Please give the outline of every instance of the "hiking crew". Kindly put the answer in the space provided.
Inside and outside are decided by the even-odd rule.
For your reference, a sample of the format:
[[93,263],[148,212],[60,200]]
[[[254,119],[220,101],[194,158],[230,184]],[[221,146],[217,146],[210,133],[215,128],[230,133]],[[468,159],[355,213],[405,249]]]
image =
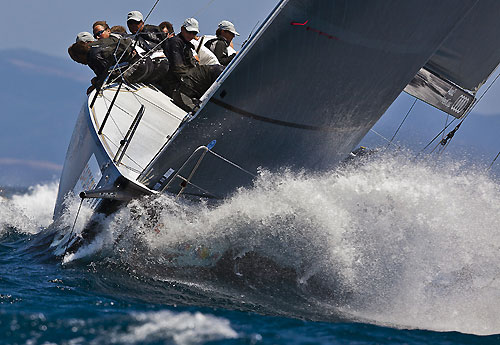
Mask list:
[[166,21],[160,23],[159,26],[158,26],[160,30],[167,34],[167,37],[170,38],[174,36],[175,34],[173,27],[173,26],[170,22]]
[[[191,106],[184,100],[192,101],[191,105],[204,94],[217,78],[224,68],[222,64],[227,65],[237,53],[231,48],[231,42],[235,35],[239,35],[236,31],[233,24],[227,21],[223,21],[219,24],[218,37],[208,40],[204,37],[196,37],[199,32],[199,25],[197,20],[193,18],[186,19],[182,25],[180,33],[174,36],[173,27],[169,22],[160,23],[162,29],[153,25],[145,25],[142,14],[138,11],[130,11],[127,16],[127,25],[132,35],[127,35],[123,27],[112,27],[120,29],[118,33],[110,29],[106,21],[98,21],[93,24],[93,34],[85,32],[79,33],[75,43],[68,48],[68,53],[74,61],[87,65],[95,72],[96,77],[92,79],[93,88],[99,86],[111,72],[110,80],[122,78],[128,83],[141,83],[152,84],[176,101],[181,99],[181,104]],[[110,70],[115,66],[119,67],[114,71]]]
[[168,40],[168,44],[164,45],[164,51],[168,58],[170,63],[170,69],[169,76],[171,81],[175,84],[174,88],[176,88],[182,93],[192,98],[200,98],[216,79],[221,72],[223,67],[219,65],[208,65],[200,66],[195,58],[193,54],[194,46],[191,42],[199,32],[198,20],[192,18],[188,18],[184,22],[181,28],[181,32],[177,35]]
[[106,21],[96,21],[93,25],[93,35],[95,39],[107,38],[110,36],[111,32],[109,27]]
[[220,65],[227,66],[237,54],[231,47],[231,43],[235,35],[239,35],[234,26],[231,22],[224,20],[219,23],[217,31],[217,37],[206,42],[205,46],[213,52],[219,61]]
[[167,35],[165,32],[161,31],[159,27],[154,25],[144,24],[143,15],[138,11],[130,11],[127,16],[127,25],[129,29],[132,34],[132,38],[137,41],[136,47],[139,47],[138,52],[142,55],[148,52],[153,49],[156,50],[161,50],[160,44],[166,39]]
[[212,51],[203,44],[210,39],[215,38],[214,36],[196,36],[194,40],[190,41],[194,45],[197,59],[200,65],[220,65],[219,61]]
[[122,36],[126,36],[127,34],[126,28],[124,26],[118,25],[114,25],[116,26],[111,27],[110,31],[113,33],[114,33],[118,34]]
[[95,42],[89,43],[89,51],[87,57],[88,65],[95,73],[98,78],[102,78],[107,73],[109,68],[112,67],[117,63],[118,58],[120,63],[126,62],[130,62],[135,55],[135,53],[132,48],[132,42],[126,38],[118,38],[114,36],[108,36],[110,37],[100,39]]
[[82,42],[92,42],[96,41],[96,40],[91,33],[87,32],[81,32],[77,34],[76,41],[77,42],[81,41]]

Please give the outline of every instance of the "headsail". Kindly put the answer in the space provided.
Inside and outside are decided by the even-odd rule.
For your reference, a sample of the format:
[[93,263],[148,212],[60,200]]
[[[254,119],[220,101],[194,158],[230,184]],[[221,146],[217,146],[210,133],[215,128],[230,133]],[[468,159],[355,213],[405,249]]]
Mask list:
[[500,13],[500,2],[496,0],[481,0],[476,4],[425,65],[427,69],[445,79],[465,89],[475,93],[478,89],[487,79],[500,62],[500,36],[498,32]]
[[457,118],[460,118],[465,115],[474,102],[475,98],[473,94],[442,78],[423,67],[405,88],[404,91],[413,96]]
[[[290,0],[281,2],[242,54],[235,59],[220,80],[220,85],[212,91],[210,99],[195,116],[181,126],[176,133],[143,172],[139,182],[161,191],[197,147],[216,141],[214,151],[254,173],[260,167],[273,170],[283,167],[308,168],[316,171],[331,168],[347,155],[375,123],[475,4],[476,0],[423,1],[419,0],[404,1],[326,0]],[[226,168],[227,163],[215,158],[205,158],[191,181],[196,185],[218,196],[224,196],[238,186],[250,184],[252,176]],[[179,191],[179,183],[172,183],[167,190],[174,192]],[[192,193],[200,193],[201,189],[191,188]]]
[[500,1],[494,0],[480,0],[474,6],[443,43],[419,72],[405,90],[412,95],[458,118],[464,115],[466,111],[473,101],[475,93],[484,83],[500,62],[500,36],[498,32],[498,21],[500,17]]

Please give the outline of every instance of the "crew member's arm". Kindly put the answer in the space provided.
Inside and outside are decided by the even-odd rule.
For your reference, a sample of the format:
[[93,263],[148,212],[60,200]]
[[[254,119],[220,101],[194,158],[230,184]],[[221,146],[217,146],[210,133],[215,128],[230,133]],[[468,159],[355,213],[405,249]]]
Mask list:
[[178,40],[169,40],[168,49],[168,57],[171,69],[174,74],[181,76],[186,73],[188,69],[184,62],[184,47],[182,43]]
[[220,40],[218,40],[215,46],[214,53],[221,65],[226,66],[230,63],[235,56],[237,54],[233,53],[232,55],[228,56],[226,43]]
[[88,63],[89,67],[93,70],[97,77],[98,78],[102,78],[104,74],[108,73],[107,72],[108,64],[106,60],[102,57],[102,55],[91,50],[91,51],[88,58]]

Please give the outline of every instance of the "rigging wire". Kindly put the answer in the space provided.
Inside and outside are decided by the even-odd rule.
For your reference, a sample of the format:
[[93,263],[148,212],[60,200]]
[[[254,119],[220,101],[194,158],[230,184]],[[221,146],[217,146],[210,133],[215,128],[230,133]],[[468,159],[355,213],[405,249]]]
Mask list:
[[385,137],[381,134],[376,131],[372,128],[371,127],[370,131],[382,138],[384,140],[388,142],[388,145],[395,145],[399,150],[400,146],[390,142],[390,140]]
[[[451,122],[442,129],[429,143],[419,152],[417,156],[419,155],[429,147],[439,136],[445,132],[447,128],[453,124],[457,119],[455,117]],[[435,147],[433,150],[434,151]],[[439,143],[438,144],[439,146]]]
[[254,31],[257,27],[260,22],[260,19],[254,26],[250,32],[248,36],[242,44],[241,42],[241,47],[242,47],[249,41],[252,36],[254,32]]
[[[116,82],[121,76],[123,79],[123,74],[129,70],[131,68],[156,51],[156,49],[164,43],[168,38],[169,37],[165,37],[164,39],[157,44],[150,50],[147,52],[131,65],[127,66],[127,67],[124,71],[120,70],[120,75],[113,79],[110,83],[110,84]],[[111,74],[113,71],[110,72],[110,73]],[[138,41],[134,42],[137,43],[137,42]]]
[[[143,169],[143,167],[127,153],[125,153],[124,156],[127,157],[127,158],[141,169]],[[130,170],[134,172],[139,173],[142,171],[140,170],[139,170],[123,163],[122,161],[120,164],[121,165]],[[117,144],[116,144],[110,137],[104,134],[103,134],[107,140],[109,142],[117,149],[121,146]]]
[[81,198],[81,199],[75,219],[71,230],[70,235],[68,238],[68,242],[66,243],[66,247],[64,252],[64,256],[66,255],[71,239],[72,235],[73,237],[73,232],[79,215],[84,198]]
[[[157,44],[142,56],[135,62],[131,65],[127,66],[127,67],[123,73],[120,69],[120,75],[113,79],[110,83],[112,83],[116,81],[121,75],[144,59],[151,54],[169,38],[170,37],[167,37]],[[193,17],[197,16],[207,9],[215,0],[210,0],[206,5],[198,10],[193,16]],[[145,23],[146,21],[160,0],[156,0],[156,1],[152,8],[144,20]],[[134,38],[140,32],[138,31],[134,36]],[[113,72],[111,70],[110,74]],[[135,43],[134,46],[135,48]]]
[[[439,143],[431,152],[432,153],[440,144],[441,146],[439,150],[438,149],[438,154],[442,154],[446,149],[448,146],[450,142],[451,141],[446,140],[447,136],[445,136],[445,132],[443,130],[441,139]],[[451,115],[447,114],[445,122],[445,128],[448,123],[449,117]],[[457,129],[455,129],[451,135],[451,137],[453,136]],[[441,143],[445,143],[444,145]],[[450,135],[449,132],[448,135]]]
[[439,154],[442,154],[446,149],[450,143],[455,134],[458,130],[463,122],[462,120],[454,129],[447,134],[447,136],[442,139],[439,143],[439,145],[441,145],[440,149],[438,151]]
[[210,0],[206,5],[198,10],[193,16],[194,17],[195,17],[204,12],[215,0]]
[[[134,35],[131,40],[131,41],[117,60],[116,55],[117,50],[120,45],[121,41],[121,37],[120,39],[114,54],[116,62],[116,63],[108,73],[106,77],[103,81],[103,85],[105,85],[108,80],[117,68],[119,68],[119,62],[122,60],[126,53],[129,47],[133,44],[132,49],[133,50],[134,50],[136,45],[137,45],[138,40],[136,39],[140,31],[138,30]],[[152,8],[151,9],[148,13],[144,20],[145,23],[149,17],[154,9],[156,7],[160,0],[156,0]],[[118,79],[118,77],[111,81],[111,83],[112,83]],[[97,95],[100,90],[96,90],[96,96],[94,97],[97,97]],[[124,74],[123,73],[120,68],[120,75]],[[94,101],[91,104],[93,105]]]
[[[441,154],[448,146],[457,131],[476,106],[482,99],[495,83],[500,76],[500,72],[487,88],[475,102],[472,105],[455,128],[451,131],[444,137],[441,140],[431,152],[432,153],[440,144],[444,147],[437,151]],[[449,125],[448,125],[429,142],[429,144],[424,147],[419,153],[419,154],[423,152],[426,148],[432,144],[436,138],[443,133]],[[455,119],[449,124],[451,125],[456,119]]]
[[[124,134],[121,130],[113,116],[110,113],[110,117],[115,126],[115,127],[123,138]],[[103,101],[105,106],[108,111],[109,108],[108,103],[109,99],[104,95],[104,91],[103,94]],[[117,106],[118,108],[118,105]],[[101,124],[102,126],[102,123]]]
[[[128,66],[127,67],[124,72],[119,65],[121,60],[125,55],[128,49],[132,44],[133,41],[132,51],[134,51],[138,41],[137,37],[141,30],[138,30],[134,35],[131,41],[118,59],[117,55],[118,49],[120,46],[122,40],[121,36],[119,40],[116,48],[113,54],[116,63],[113,67],[109,72],[103,82],[102,86],[97,90],[96,89],[96,94],[92,102],[92,106],[99,92],[105,84],[111,84],[120,79],[120,82],[114,98],[117,96],[120,91],[121,87],[125,82],[124,73],[147,56],[150,52],[147,53],[137,61],[133,64]],[[144,21],[145,23],[153,11],[156,7],[160,0],[156,0],[152,7],[146,16]],[[106,83],[117,68],[118,68],[120,74],[110,82]],[[114,99],[107,108],[107,112],[110,113],[112,108],[114,104]],[[164,42],[168,38],[165,38],[151,50],[151,52]],[[141,102],[133,92],[134,97],[139,104],[143,106]],[[118,127],[112,116],[111,117],[117,127]]]
[[[119,105],[115,105],[117,108],[127,115],[132,119],[136,116],[127,110]],[[157,129],[158,128],[152,125],[153,124],[148,124],[148,122],[147,121],[144,125],[150,129],[161,135],[163,134],[162,132]],[[173,115],[171,116],[181,121],[182,119]],[[109,102],[109,99],[104,96],[104,100],[108,100]],[[122,133],[120,129],[120,135],[123,136],[123,131]],[[166,114],[170,114],[169,113],[165,111]],[[141,97],[139,97],[143,99],[145,98]]]
[[[160,0],[156,0],[154,4],[144,19],[143,22],[146,23],[146,22],[153,11],[156,7]],[[133,44],[132,50],[134,50],[136,45],[137,45],[138,40],[136,39],[138,35],[141,31],[139,29],[134,35],[132,39],[134,43]],[[123,57],[130,46],[132,44],[129,44],[123,53],[119,60],[120,61]],[[113,72],[110,72],[110,76],[111,74]]]
[[475,101],[468,111],[466,113],[462,118],[455,128],[447,134],[445,138],[443,138],[440,142],[441,145],[446,146],[451,140],[454,136],[456,132],[460,127],[463,122],[465,121],[472,111],[477,103],[478,103],[480,99],[476,101]]
[[387,149],[390,145],[394,139],[404,123],[408,117],[410,113],[415,105],[418,99],[416,97],[413,103],[405,116],[403,120],[400,124],[399,126],[390,140],[386,148]]
[[147,20],[156,7],[160,0],[156,0],[153,6],[149,12],[146,16],[144,20],[144,22],[145,24]]
[[142,95],[138,94],[136,96],[141,99],[157,108],[157,109],[161,111],[167,115],[172,117],[178,120],[182,121],[183,117],[180,117],[173,113],[163,108],[150,100],[143,97]]
[[[499,73],[485,91],[480,97],[476,103],[476,104],[480,102],[481,100],[490,89],[500,76],[500,73]],[[473,108],[475,105],[474,103]]]
[[[124,50],[120,57],[117,60],[116,54],[121,43],[122,38],[121,36],[119,40],[115,51],[113,54],[115,58],[116,63],[108,72],[106,76],[103,80],[98,80],[94,97],[91,102],[90,107],[92,108],[100,92],[107,83],[107,82],[111,76],[115,71],[118,68],[120,72],[121,79],[119,89],[120,89],[122,84],[124,83],[123,72],[120,67],[120,62],[123,58],[127,52],[129,47],[133,44],[132,51],[134,51],[138,41],[137,37],[141,30],[138,30],[134,35],[130,42]],[[156,0],[153,6],[145,18],[144,23],[148,19],[150,15],[160,0]]]
[[[110,82],[108,84],[115,82],[121,77],[123,80],[123,74],[142,60],[152,53],[168,39],[168,36],[149,51],[138,59],[139,60],[128,66],[123,72],[120,68],[120,75],[115,78]],[[122,59],[126,52],[126,50],[130,47],[130,43],[118,60],[117,63],[109,73],[105,79],[103,85],[106,81],[117,68],[118,66],[118,62]],[[199,10],[192,16],[197,16],[207,9],[215,0],[209,0],[207,4]],[[156,0],[153,6],[144,20],[145,23],[148,18],[157,5],[160,0]],[[132,41],[137,37],[139,31],[134,34]],[[134,50],[136,43],[137,45],[137,40],[135,40],[133,48]],[[259,25],[257,23],[255,26]]]
[[[447,113],[447,114],[444,127],[445,127],[447,126],[450,115]],[[444,139],[445,136],[444,131],[441,139]]]
[[493,160],[488,168],[488,170],[490,170],[497,159],[500,155],[500,151]]
[[[131,44],[128,45],[120,57],[118,59],[116,53],[118,49],[121,39],[120,40],[115,51],[114,55],[116,63],[113,67],[109,72],[103,83],[104,84],[110,84],[116,82],[120,79],[120,87],[125,81],[124,74],[133,67],[150,55],[169,38],[165,37],[164,39],[157,44],[150,50],[147,52],[136,61],[132,64],[127,66],[124,70],[119,67],[119,62],[123,57]],[[201,13],[209,7],[215,0],[210,0],[207,4],[196,13],[195,16]],[[143,21],[147,21],[147,20],[159,2],[159,0],[156,0],[153,6]],[[118,67],[119,75],[109,82],[109,79],[113,73]],[[139,31],[134,34],[133,38],[134,42],[133,48],[134,50],[138,41],[134,39],[139,33]],[[141,101],[134,92],[134,96],[139,104],[143,105]],[[95,95],[97,95],[98,90]]]

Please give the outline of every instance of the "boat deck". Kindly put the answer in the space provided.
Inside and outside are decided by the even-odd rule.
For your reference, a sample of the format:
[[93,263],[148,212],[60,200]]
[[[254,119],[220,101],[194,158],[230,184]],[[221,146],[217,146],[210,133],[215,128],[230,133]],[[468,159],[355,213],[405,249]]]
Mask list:
[[[101,134],[98,135],[107,153],[115,162],[122,175],[131,180],[135,180],[146,166],[167,141],[177,128],[186,114],[186,112],[175,105],[168,96],[153,88],[143,85],[123,85],[112,108]],[[115,84],[108,87],[102,92],[102,96],[98,96],[90,113],[97,134],[102,124],[119,85]],[[142,106],[144,106],[144,112],[135,132],[131,138],[122,159],[119,162],[121,141],[125,138]],[[88,102],[94,98],[92,94]]]

